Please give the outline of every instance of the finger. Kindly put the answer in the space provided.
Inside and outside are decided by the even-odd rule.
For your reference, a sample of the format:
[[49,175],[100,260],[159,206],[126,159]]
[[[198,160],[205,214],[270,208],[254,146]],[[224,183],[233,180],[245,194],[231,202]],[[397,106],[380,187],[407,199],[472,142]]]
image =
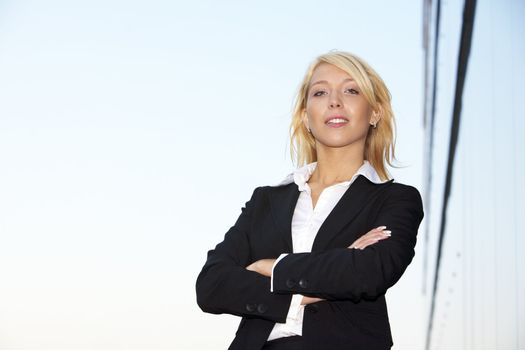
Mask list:
[[358,245],[356,249],[361,249],[361,250],[369,246],[378,242],[378,240],[376,239],[370,239],[362,242]]
[[391,231],[389,230],[385,230],[386,226],[381,226],[376,228],[375,228],[370,231],[357,239],[357,240],[352,243],[353,244],[347,247],[350,248],[354,248],[357,246],[361,246],[361,244],[367,239],[374,238],[383,239],[386,235],[387,237],[391,236]]
[[361,237],[353,243],[347,248],[354,248],[363,246],[368,241],[372,239],[375,240],[375,239],[379,239],[380,237],[384,237],[384,235],[375,233],[374,235],[368,234],[366,235]]
[[366,239],[367,238],[363,236],[363,237],[360,238],[352,243],[353,244],[348,247],[349,248],[355,248],[361,246]]
[[384,230],[380,231],[375,231],[377,232],[367,234],[361,237],[360,239],[364,240],[374,238],[379,238],[390,237],[392,231],[388,230]]
[[390,237],[390,232],[386,233],[383,233],[372,235],[366,238],[361,240],[358,243],[357,241],[348,248],[360,249],[363,249],[370,245],[374,244],[382,240],[386,239]]
[[367,233],[360,237],[360,238],[365,239],[369,237],[385,234],[383,233],[391,233],[391,231],[390,230],[386,230],[386,226],[380,226],[380,227],[373,229]]
[[363,240],[364,239],[360,238],[359,239],[353,242],[348,248],[354,248],[355,246],[359,246]]
[[389,238],[390,236],[383,234],[379,235],[378,235],[368,238],[362,242],[360,243],[364,244],[368,244],[371,242],[375,243],[375,242]]
[[359,244],[358,248],[362,250],[363,249],[367,247],[377,243],[382,240],[389,238],[390,237],[385,236],[384,237],[374,238],[369,239]]
[[383,239],[386,237],[390,237],[391,235],[391,231],[389,230],[381,230],[383,231],[378,231],[370,233],[368,233],[362,236],[353,243],[349,248],[361,244],[367,240],[372,239]]
[[381,226],[374,228],[367,232],[367,234],[376,233],[374,232],[379,232],[386,229],[388,227],[384,226]]

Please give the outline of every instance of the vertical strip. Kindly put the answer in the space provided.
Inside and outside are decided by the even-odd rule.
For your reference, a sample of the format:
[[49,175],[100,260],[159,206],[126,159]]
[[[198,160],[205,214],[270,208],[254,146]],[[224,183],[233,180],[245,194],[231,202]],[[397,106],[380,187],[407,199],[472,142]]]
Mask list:
[[[456,83],[451,128],[447,166],[445,187],[443,195],[443,203],[438,241],[436,261],[429,319],[427,332],[426,345],[426,349],[430,350],[431,338],[435,308],[436,294],[438,286],[442,251],[445,234],[448,204],[451,190],[454,163],[457,146],[459,131],[462,106],[462,99],[470,52],[472,35],[473,30],[476,0],[465,0],[464,7],[458,62],[456,77]],[[435,95],[436,91],[432,93]]]

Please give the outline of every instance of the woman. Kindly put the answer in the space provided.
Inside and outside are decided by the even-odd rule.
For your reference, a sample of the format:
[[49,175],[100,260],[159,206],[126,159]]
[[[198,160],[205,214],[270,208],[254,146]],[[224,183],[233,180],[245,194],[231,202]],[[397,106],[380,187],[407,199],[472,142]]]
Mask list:
[[379,75],[362,59],[348,52],[332,51],[316,58],[307,71],[296,98],[291,127],[291,149],[300,167],[275,186],[256,187],[234,225],[227,232],[223,241],[208,253],[208,258],[197,280],[197,302],[203,311],[216,314],[227,313],[242,317],[236,336],[228,349],[389,349],[393,345],[385,300],[385,291],[397,282],[413,258],[417,232],[423,216],[421,196],[414,187],[398,183],[388,177],[386,167],[394,158],[393,117],[388,90]]

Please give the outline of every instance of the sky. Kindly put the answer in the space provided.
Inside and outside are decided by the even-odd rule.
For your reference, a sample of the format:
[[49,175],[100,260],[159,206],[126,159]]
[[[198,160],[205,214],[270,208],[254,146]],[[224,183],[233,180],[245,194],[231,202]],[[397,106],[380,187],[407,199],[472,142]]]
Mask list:
[[[423,83],[422,2],[352,1],[220,1],[46,1],[4,1],[0,3],[0,274],[0,346],[1,350],[50,349],[225,349],[233,338],[239,318],[227,315],[204,314],[195,302],[195,279],[205,261],[207,251],[220,242],[256,186],[279,183],[293,168],[287,138],[294,95],[308,64],[319,54],[335,49],[353,52],[368,61],[380,74],[391,91],[397,126],[396,156],[403,168],[390,170],[395,180],[422,189]],[[422,293],[422,257],[416,249],[416,257],[400,281],[386,294],[395,349],[412,349],[422,342],[427,312]],[[417,306],[410,316],[402,311],[407,302]]]

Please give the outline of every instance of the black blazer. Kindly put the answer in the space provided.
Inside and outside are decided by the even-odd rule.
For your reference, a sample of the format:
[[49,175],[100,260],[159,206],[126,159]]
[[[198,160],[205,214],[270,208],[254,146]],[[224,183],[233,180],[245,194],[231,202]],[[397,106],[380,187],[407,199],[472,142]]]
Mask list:
[[[274,291],[270,293],[270,279],[244,268],[253,262],[265,258],[276,258],[282,253],[292,253],[291,223],[294,210],[300,193],[295,182],[279,187],[267,186],[257,187],[233,226],[226,233],[223,241],[208,253],[208,258],[196,281],[197,303],[203,311],[216,314],[227,313],[243,317],[229,350],[257,350],[262,348],[276,322],[285,322],[292,295],[296,293],[327,300],[305,306],[303,326],[304,349],[367,349],[389,349],[393,345],[384,295],[388,288],[397,282],[413,258],[417,232],[424,215],[421,197],[416,188],[389,180],[378,185],[360,174],[346,191],[320,228],[314,241],[311,253],[289,254],[276,265],[273,273]],[[381,225],[392,231],[391,237],[360,250],[347,248],[360,236]]]

